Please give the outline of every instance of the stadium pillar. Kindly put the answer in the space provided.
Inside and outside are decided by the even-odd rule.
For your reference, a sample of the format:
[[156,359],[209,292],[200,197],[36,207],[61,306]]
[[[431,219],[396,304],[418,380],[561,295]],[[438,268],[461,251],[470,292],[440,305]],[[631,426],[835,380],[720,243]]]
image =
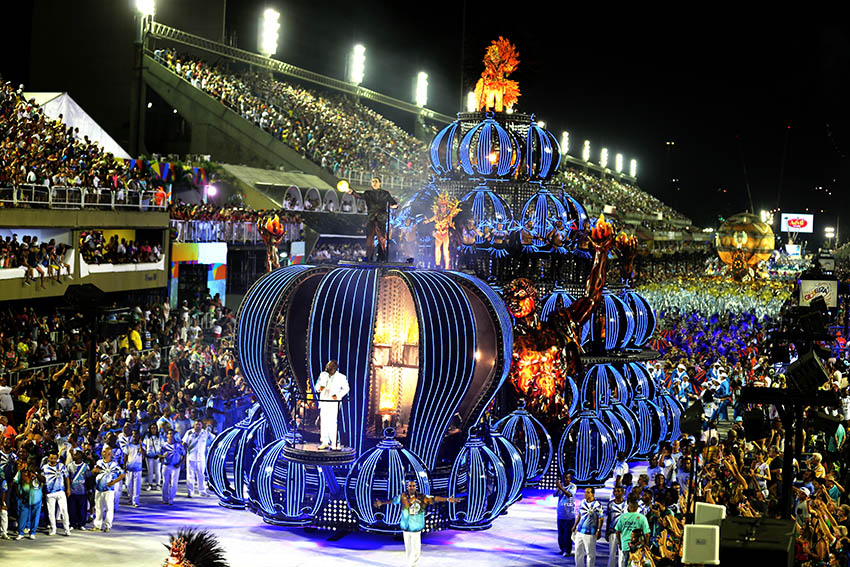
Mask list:
[[148,31],[147,15],[136,14],[138,25],[138,32],[134,46],[134,67],[135,73],[131,88],[130,99],[130,155],[135,158],[146,153],[144,143],[145,99],[145,86],[143,76],[143,69],[144,53]]

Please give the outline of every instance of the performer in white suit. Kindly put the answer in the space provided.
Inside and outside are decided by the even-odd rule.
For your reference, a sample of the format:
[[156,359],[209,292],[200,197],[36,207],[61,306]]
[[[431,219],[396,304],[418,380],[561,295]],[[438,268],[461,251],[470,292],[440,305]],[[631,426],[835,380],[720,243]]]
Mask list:
[[[333,450],[339,450],[337,425],[340,402],[349,391],[349,386],[346,376],[338,372],[338,365],[335,360],[331,360],[327,364],[324,372],[319,375],[316,385],[320,401],[320,430],[321,437],[319,449],[325,449],[329,447]],[[324,403],[320,400],[336,400]]]

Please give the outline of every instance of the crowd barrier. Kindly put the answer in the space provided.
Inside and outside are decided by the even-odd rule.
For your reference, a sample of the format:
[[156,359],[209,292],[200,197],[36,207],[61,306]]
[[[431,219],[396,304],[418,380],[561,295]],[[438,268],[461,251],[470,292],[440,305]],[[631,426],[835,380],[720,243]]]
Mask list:
[[163,199],[161,204],[156,204],[156,191],[123,190],[123,195],[109,188],[51,187],[40,185],[27,184],[10,187],[0,187],[0,206],[79,210],[87,208],[114,210],[166,211],[169,203]]

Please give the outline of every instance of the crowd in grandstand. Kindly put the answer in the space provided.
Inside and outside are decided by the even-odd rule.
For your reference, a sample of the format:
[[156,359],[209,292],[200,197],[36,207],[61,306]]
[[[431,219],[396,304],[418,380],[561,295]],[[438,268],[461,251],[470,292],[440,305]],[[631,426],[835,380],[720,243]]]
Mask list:
[[60,118],[52,121],[33,100],[25,100],[22,87],[16,88],[7,82],[0,86],[0,186],[9,187],[27,184],[92,188],[101,192],[114,191],[123,197],[126,190],[137,191],[154,190],[154,179],[146,172],[136,169],[130,172],[124,162],[116,161],[113,156],[86,136],[80,137],[78,128],[65,125]]
[[312,251],[307,262],[316,263],[335,264],[341,261],[360,261],[366,257],[366,250],[363,241],[351,242],[340,242],[326,241],[324,242],[318,242]]
[[[108,531],[121,502],[137,507],[143,484],[147,490],[162,490],[162,503],[173,504],[181,471],[186,470],[187,496],[207,495],[204,468],[207,448],[215,433],[229,425],[227,407],[243,397],[248,389],[234,365],[232,350],[234,314],[222,306],[220,298],[205,295],[191,306],[185,300],[177,311],[164,304],[138,306],[122,316],[128,330],[99,342],[93,392],[88,391],[87,341],[93,337],[80,315],[56,313],[38,314],[32,307],[0,314],[3,369],[0,373],[0,502],[4,503],[0,536],[34,539],[45,506],[47,533],[56,534],[59,515],[66,536],[74,529],[85,530],[90,521],[96,530]],[[15,529],[9,527],[9,518],[15,518]]]
[[606,205],[616,206],[620,211],[654,217],[658,213],[662,213],[662,219],[656,222],[655,229],[668,229],[673,226],[659,221],[663,219],[686,220],[684,216],[648,193],[640,190],[633,186],[624,184],[610,177],[603,178],[577,169],[563,167],[556,180],[564,183],[567,192],[586,206],[594,205],[600,210]]
[[63,267],[67,278],[71,278],[70,267],[66,259],[70,246],[63,243],[57,243],[54,238],[47,242],[39,242],[37,235],[23,235],[19,242],[17,234],[13,234],[0,241],[0,269],[25,268],[24,285],[32,285],[37,274],[40,281],[41,287],[45,288],[45,276],[60,283]]
[[425,145],[376,112],[341,95],[320,93],[291,84],[262,77],[249,73],[238,76],[201,60],[177,53],[170,49],[155,50],[155,58],[196,87],[202,90],[314,162],[336,175],[343,176],[348,170],[371,171],[392,171],[421,177],[425,170]]
[[152,246],[146,241],[138,243],[133,240],[128,241],[114,234],[106,241],[103,231],[97,230],[81,231],[79,245],[82,257],[88,264],[96,264],[109,263],[113,264],[158,262],[164,256],[161,244],[157,243]]

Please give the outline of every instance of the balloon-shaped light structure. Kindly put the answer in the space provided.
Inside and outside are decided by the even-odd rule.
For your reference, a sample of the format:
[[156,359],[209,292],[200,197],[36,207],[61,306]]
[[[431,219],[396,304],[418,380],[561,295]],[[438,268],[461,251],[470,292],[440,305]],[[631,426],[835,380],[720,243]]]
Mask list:
[[508,482],[504,464],[498,455],[490,449],[478,435],[472,432],[456,458],[449,478],[448,493],[450,497],[462,497],[460,502],[449,502],[449,523],[452,528],[463,530],[480,530],[489,528],[493,519],[503,512],[508,496]]
[[531,487],[536,486],[550,467],[553,455],[553,444],[549,434],[541,423],[525,409],[525,400],[519,400],[518,409],[500,420],[495,424],[505,438],[513,444],[521,454],[525,472],[525,485]]
[[602,486],[610,475],[616,463],[617,444],[614,431],[587,406],[569,423],[562,436],[558,448],[560,473],[570,472],[576,485],[582,487],[591,487]]

